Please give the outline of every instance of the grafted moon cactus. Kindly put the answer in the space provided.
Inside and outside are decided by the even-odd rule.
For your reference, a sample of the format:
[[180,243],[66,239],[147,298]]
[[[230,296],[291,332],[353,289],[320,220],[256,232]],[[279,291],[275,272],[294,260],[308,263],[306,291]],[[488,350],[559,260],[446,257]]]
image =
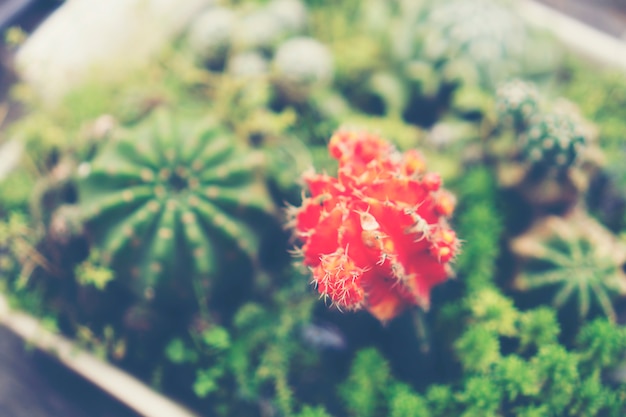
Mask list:
[[272,203],[264,187],[257,176],[257,169],[262,161],[259,154],[239,148],[231,135],[209,123],[178,120],[170,113],[158,112],[132,130],[126,132],[106,145],[86,170],[87,174],[79,181],[82,214],[102,253],[103,260],[114,266],[117,271],[131,271],[132,290],[149,297],[162,282],[196,276],[209,277],[217,272],[225,247],[237,248],[251,258],[257,256],[258,238],[251,224],[246,224],[253,212],[271,212]]
[[417,151],[399,152],[387,141],[369,133],[340,130],[334,134],[329,143],[330,155],[339,161],[338,177],[310,172],[303,176],[310,195],[303,202],[301,207],[291,209],[291,223],[297,237],[303,244],[301,248],[304,264],[312,270],[313,278],[319,292],[330,299],[337,307],[350,310],[366,309],[382,322],[392,319],[409,306],[418,305],[428,309],[431,288],[444,281],[450,274],[450,263],[458,251],[459,241],[445,219],[453,213],[455,198],[441,187],[441,179],[438,174],[426,171],[424,160]]

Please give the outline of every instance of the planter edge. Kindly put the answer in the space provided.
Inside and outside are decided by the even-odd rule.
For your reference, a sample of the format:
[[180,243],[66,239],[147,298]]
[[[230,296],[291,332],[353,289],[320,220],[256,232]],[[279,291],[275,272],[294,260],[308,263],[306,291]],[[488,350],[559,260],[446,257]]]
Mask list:
[[199,417],[198,415],[172,400],[165,397],[134,377],[79,347],[68,339],[44,328],[37,319],[23,312],[11,309],[5,296],[0,293],[0,324],[13,332],[25,341],[56,358],[62,364],[88,380],[137,413],[146,417]]
[[532,0],[518,0],[517,8],[524,20],[531,25],[545,29],[555,35],[559,41],[574,51],[589,58],[611,66],[626,70],[626,42],[605,33],[547,6]]

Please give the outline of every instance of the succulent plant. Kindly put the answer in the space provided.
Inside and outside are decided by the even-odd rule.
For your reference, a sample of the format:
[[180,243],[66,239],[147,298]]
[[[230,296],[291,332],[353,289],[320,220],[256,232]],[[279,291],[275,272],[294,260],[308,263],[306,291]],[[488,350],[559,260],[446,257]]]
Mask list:
[[512,241],[511,245],[514,252],[529,261],[523,272],[516,279],[514,284],[517,289],[528,290],[551,286],[558,287],[552,302],[558,309],[577,296],[579,317],[584,319],[591,310],[592,305],[596,305],[611,320],[616,320],[616,314],[612,304],[612,298],[617,295],[626,296],[626,275],[623,269],[626,259],[626,247],[618,241],[612,234],[596,221],[580,211],[576,211],[566,218],[552,216],[542,219],[528,232]]
[[497,93],[496,104],[497,118],[491,138],[483,149],[491,160],[496,161],[498,180],[501,186],[514,189],[535,209],[552,213],[565,213],[575,207],[604,162],[603,154],[595,143],[596,129],[591,123],[584,119],[576,105],[562,98],[551,99],[539,93],[533,84],[519,80],[515,80],[500,86]]
[[567,113],[550,113],[538,114],[531,119],[527,131],[520,136],[523,155],[533,164],[561,168],[566,168],[572,165],[578,157],[580,148],[587,144],[588,138],[579,122]]
[[528,37],[525,27],[520,17],[502,3],[492,0],[480,0],[468,2],[463,0],[452,0],[431,4],[427,7],[418,36],[422,37],[421,53],[427,60],[445,62],[442,71],[450,76],[454,73],[464,79],[474,79],[484,86],[490,86],[517,71],[520,58],[524,51],[525,42]]
[[331,80],[333,76],[333,58],[327,47],[315,39],[306,37],[297,37],[288,40],[279,46],[273,59],[273,67],[275,82],[278,88],[287,99],[297,101],[304,99],[313,89],[326,86]]
[[431,288],[444,281],[450,273],[450,263],[458,251],[459,241],[445,219],[454,211],[454,197],[440,186],[442,181],[438,174],[426,171],[425,162],[415,149],[402,154],[383,138],[369,133],[339,129],[331,138],[328,146],[329,154],[340,162],[336,178],[326,174],[307,173],[303,178],[312,196],[305,199],[301,206],[291,210],[291,224],[294,228],[296,237],[302,242],[303,263],[311,269],[318,291],[340,308],[351,310],[365,309],[382,322],[390,320],[412,305],[429,306]]
[[232,35],[235,29],[237,18],[236,13],[231,9],[224,7],[212,7],[205,11],[195,19],[190,28],[187,36],[190,47],[194,53],[210,64],[218,65],[225,60],[228,52],[232,45]]
[[235,32],[233,34],[233,44],[235,49],[239,51],[258,50],[270,53],[278,42],[283,38],[285,34],[275,14],[266,8],[260,8],[251,12],[241,14],[237,24]]
[[259,240],[252,227],[253,213],[267,213],[272,211],[272,203],[257,175],[262,158],[260,154],[239,148],[231,135],[208,121],[190,121],[168,112],[158,111],[131,130],[124,132],[105,146],[91,163],[81,170],[87,173],[79,180],[80,204],[87,227],[101,250],[103,260],[119,272],[131,273],[130,287],[137,293],[149,296],[163,283],[171,283],[183,276],[210,277],[218,272],[222,258],[229,254],[228,249],[233,246],[253,260],[257,254]]
[[187,41],[191,50],[212,69],[221,69],[225,66],[229,66],[230,54],[238,54],[255,52],[271,58],[280,42],[303,31],[307,25],[308,13],[305,4],[299,0],[273,0],[263,5],[241,4],[235,7],[213,5],[195,19],[192,23],[187,35]]
[[243,52],[233,55],[229,60],[227,69],[230,74],[241,77],[249,77],[260,76],[266,74],[269,66],[268,62],[261,53],[254,51],[246,51],[248,52]]
[[308,13],[306,5],[302,0],[271,0],[266,6],[270,13],[274,15],[283,31],[287,33],[297,33],[303,31],[307,25],[308,17]]
[[496,93],[496,110],[501,124],[514,127],[516,131],[521,131],[527,126],[530,120],[539,109],[540,100],[540,96],[538,91],[534,84],[523,81],[519,79],[505,83],[499,86]]

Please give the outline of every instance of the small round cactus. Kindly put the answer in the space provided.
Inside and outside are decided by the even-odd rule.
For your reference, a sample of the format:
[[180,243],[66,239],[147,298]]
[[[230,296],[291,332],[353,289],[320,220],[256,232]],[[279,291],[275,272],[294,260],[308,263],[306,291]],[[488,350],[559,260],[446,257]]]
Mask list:
[[306,6],[302,0],[272,0],[267,5],[267,10],[275,16],[281,27],[285,32],[292,33],[300,32],[305,29],[308,18],[308,12]]
[[526,127],[530,120],[539,109],[540,97],[538,90],[533,84],[517,79],[498,86],[496,94],[496,108],[499,118],[501,124],[512,126],[519,132]]
[[261,8],[252,12],[243,14],[237,23],[236,30],[233,35],[233,42],[236,49],[241,51],[250,50],[256,50],[271,51],[285,34],[276,16],[265,8]]
[[565,113],[548,113],[544,114],[538,114],[530,120],[529,126],[526,132],[520,136],[523,153],[533,164],[559,168],[566,168],[572,165],[578,157],[580,148],[584,146],[588,141],[584,131],[578,120]]
[[200,58],[205,60],[210,63],[215,63],[219,61],[223,61],[232,43],[232,35],[235,29],[237,18],[236,13],[228,8],[220,7],[214,7],[209,9],[195,19],[190,28],[188,34],[188,42],[191,48]]
[[233,55],[229,60],[228,65],[228,72],[234,76],[245,77],[251,77],[262,76],[268,72],[268,62],[261,53],[253,51],[248,51]]
[[584,318],[590,313],[592,306],[596,306],[605,315],[612,320],[616,320],[616,314],[611,300],[617,295],[626,296],[626,275],[623,269],[626,259],[626,248],[606,229],[596,221],[581,212],[576,211],[567,218],[551,216],[540,221],[529,231],[512,242],[513,251],[528,261],[526,268],[515,280],[514,285],[518,290],[529,290],[551,286],[557,289],[552,303],[559,309],[574,298],[578,299],[578,311],[580,318]]
[[81,169],[87,174],[79,180],[80,203],[83,216],[87,221],[87,229],[94,237],[102,253],[103,260],[119,271],[130,272],[132,290],[150,297],[163,281],[172,281],[186,275],[208,277],[216,274],[227,247],[237,248],[252,259],[257,255],[258,237],[245,219],[249,219],[252,212],[271,212],[272,204],[265,189],[258,180],[256,173],[261,160],[260,154],[239,149],[234,138],[208,122],[192,123],[177,120],[171,113],[157,111],[149,119],[107,144],[87,169]]
[[313,38],[297,37],[289,40],[280,45],[274,57],[273,66],[277,85],[281,92],[289,99],[297,101],[306,97],[311,90],[327,84],[333,78],[333,61],[332,56],[328,48]]

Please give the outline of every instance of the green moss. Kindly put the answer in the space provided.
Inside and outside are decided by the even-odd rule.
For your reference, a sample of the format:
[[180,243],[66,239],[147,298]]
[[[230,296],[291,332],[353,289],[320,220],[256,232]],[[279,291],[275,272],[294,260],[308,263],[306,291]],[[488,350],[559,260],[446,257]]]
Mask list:
[[498,338],[496,334],[483,326],[479,325],[474,325],[467,330],[455,343],[456,350],[464,367],[468,371],[485,371],[500,359],[500,346]]
[[390,389],[389,398],[389,417],[427,417],[432,416],[430,412],[425,399],[421,396],[413,391],[411,388],[404,384],[394,384]]
[[576,343],[580,353],[580,359],[587,369],[597,372],[606,369],[610,369],[621,363],[626,355],[626,329],[619,327],[613,323],[603,319],[597,319],[582,327],[576,339]]
[[384,400],[386,395],[390,378],[390,371],[386,359],[376,350],[371,348],[359,351],[356,355],[351,366],[350,374],[346,380],[339,388],[340,395],[343,400],[350,415],[361,417],[373,417],[378,415],[384,408],[385,404]]
[[459,273],[464,275],[464,281],[470,291],[477,290],[488,285],[493,285],[496,258],[499,254],[500,235],[503,227],[500,214],[497,209],[496,202],[496,189],[495,180],[492,173],[487,168],[475,168],[466,173],[460,181],[452,187],[459,194],[460,202],[456,217],[458,235],[466,242],[456,264],[456,269]]
[[528,311],[524,312],[520,315],[519,328],[520,348],[523,350],[531,346],[538,348],[556,343],[560,331],[558,322],[556,317],[556,313],[553,309],[546,307],[541,307]]

